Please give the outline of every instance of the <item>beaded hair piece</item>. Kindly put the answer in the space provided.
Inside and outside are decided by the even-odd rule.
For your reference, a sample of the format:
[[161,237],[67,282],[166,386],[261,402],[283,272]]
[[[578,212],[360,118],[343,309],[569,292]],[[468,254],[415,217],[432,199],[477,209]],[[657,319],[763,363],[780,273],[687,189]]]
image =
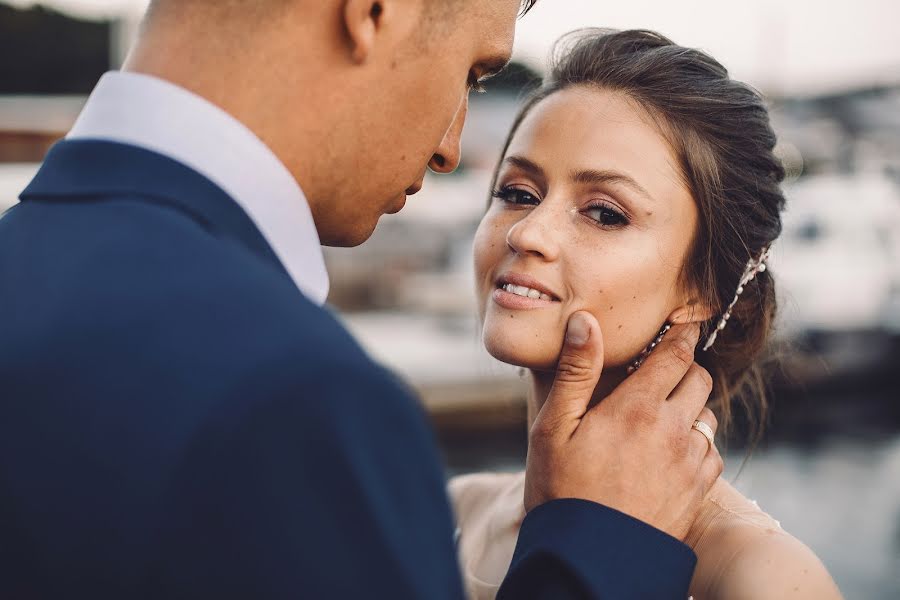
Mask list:
[[704,351],[709,350],[716,341],[718,333],[724,329],[731,315],[731,311],[736,304],[746,285],[755,278],[757,274],[765,272],[767,268],[767,263],[771,257],[771,246],[767,246],[762,251],[758,257],[753,257],[749,260],[741,277],[734,297],[728,306],[717,324],[716,328],[707,340],[703,348]]

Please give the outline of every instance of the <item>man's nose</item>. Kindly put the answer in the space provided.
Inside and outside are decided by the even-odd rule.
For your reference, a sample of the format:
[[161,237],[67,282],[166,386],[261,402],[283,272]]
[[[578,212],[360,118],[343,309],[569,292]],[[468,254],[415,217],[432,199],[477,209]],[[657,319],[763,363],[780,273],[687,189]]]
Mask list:
[[466,95],[457,111],[454,119],[428,165],[431,170],[437,173],[447,174],[456,170],[460,164],[461,156],[461,136],[468,110],[468,95]]

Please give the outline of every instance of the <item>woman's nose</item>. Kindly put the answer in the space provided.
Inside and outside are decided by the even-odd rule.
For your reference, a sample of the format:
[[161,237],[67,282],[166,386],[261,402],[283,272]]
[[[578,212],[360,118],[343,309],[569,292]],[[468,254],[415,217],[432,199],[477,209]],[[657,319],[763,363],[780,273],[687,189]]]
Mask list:
[[523,218],[514,224],[507,233],[506,242],[512,252],[522,255],[531,255],[541,258],[546,261],[552,261],[557,259],[559,254],[559,247],[552,232],[556,230],[547,221],[550,216],[548,211],[542,211],[540,207],[533,209]]

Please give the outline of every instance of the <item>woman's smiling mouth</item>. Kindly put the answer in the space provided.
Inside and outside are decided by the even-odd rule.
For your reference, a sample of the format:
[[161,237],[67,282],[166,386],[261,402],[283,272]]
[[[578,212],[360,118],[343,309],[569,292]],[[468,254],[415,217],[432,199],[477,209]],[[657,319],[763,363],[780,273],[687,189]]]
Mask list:
[[492,295],[494,301],[502,307],[515,310],[539,308],[548,306],[560,300],[554,293],[539,282],[530,277],[514,273],[510,273],[500,277],[497,281],[495,289]]
[[509,283],[499,288],[507,292],[520,296],[527,297],[533,299],[539,299],[547,301],[551,300],[550,296],[535,289],[523,286],[519,286]]

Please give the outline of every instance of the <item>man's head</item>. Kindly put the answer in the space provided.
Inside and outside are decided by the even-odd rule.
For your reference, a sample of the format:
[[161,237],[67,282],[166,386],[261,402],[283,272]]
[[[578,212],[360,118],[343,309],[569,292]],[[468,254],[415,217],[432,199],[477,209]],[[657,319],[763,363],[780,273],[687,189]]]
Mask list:
[[310,203],[323,244],[353,246],[368,238],[382,214],[397,212],[420,187],[427,167],[442,174],[454,170],[459,162],[459,139],[466,114],[469,89],[474,83],[500,69],[508,61],[512,48],[516,16],[534,2],[518,0],[153,0],[140,40],[125,68],[166,78],[211,100],[246,124],[276,153],[300,183]]

